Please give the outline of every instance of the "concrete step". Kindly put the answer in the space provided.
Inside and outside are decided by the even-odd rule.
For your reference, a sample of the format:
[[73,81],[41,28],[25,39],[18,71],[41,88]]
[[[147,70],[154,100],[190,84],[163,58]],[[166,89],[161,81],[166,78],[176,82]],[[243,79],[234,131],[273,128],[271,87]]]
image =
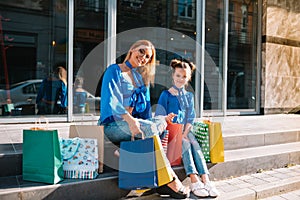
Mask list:
[[[130,191],[125,191],[118,188],[117,180],[118,181],[117,171],[110,170],[108,173],[104,168],[105,173],[100,174],[98,178],[94,180],[75,180],[67,179],[56,185],[49,185],[38,183],[23,181],[22,176],[0,177],[0,199],[14,199],[20,199],[24,200],[28,199],[32,200],[39,199],[118,199],[125,196]],[[260,171],[264,171],[270,169],[280,168],[288,165],[292,163],[300,164],[300,142],[296,142],[292,143],[289,143],[242,149],[225,151],[225,157],[226,159],[224,163],[213,164],[209,164],[209,168],[211,180],[220,181],[234,177],[238,177],[249,174],[254,174]],[[186,177],[182,167],[174,168],[182,181]],[[292,183],[298,185],[300,182],[299,178],[293,181]],[[248,192],[251,197],[253,196],[253,191],[248,190],[243,192]],[[256,188],[257,192],[260,188]]]
[[225,162],[216,164],[211,166],[210,170],[211,176],[214,180],[221,180],[226,178],[240,176],[255,173],[261,170],[269,170],[275,168],[280,168],[292,164],[300,164],[300,142],[295,142],[291,143],[288,143],[272,145],[256,147],[240,149],[232,150],[225,150]]
[[[298,155],[297,151],[297,147],[299,151],[298,131],[294,131],[293,132],[275,133],[263,134],[257,135],[233,136],[224,136],[225,153],[225,157],[226,163],[231,162],[244,162],[245,159],[250,160],[250,155],[254,157],[257,155],[263,156],[267,153],[271,153],[275,158],[275,156],[279,157],[277,161],[261,167],[269,169],[273,164],[275,168],[285,166],[280,162],[289,163],[298,162],[294,154]],[[14,144],[0,144],[0,177],[7,176],[13,176],[22,174],[22,143],[16,143]],[[113,169],[118,169],[118,161],[113,154],[116,147],[110,145],[105,143],[104,160],[104,164],[109,167]],[[288,161],[286,160],[281,161],[282,154],[288,154],[285,152],[280,152],[289,149],[296,151],[296,152],[292,154]],[[254,171],[248,167],[240,170],[249,170],[242,173],[240,175],[246,174]],[[228,175],[222,174],[215,172],[217,177],[228,177]],[[234,145],[239,146],[248,147],[246,148],[234,148]],[[229,171],[231,170],[235,171],[237,169],[230,168]],[[294,142],[287,143],[289,141],[298,141]],[[255,145],[255,141],[257,141],[256,143],[261,145]],[[282,143],[277,144],[280,140]],[[227,137],[231,137],[231,140],[227,138]],[[281,138],[287,138],[285,139],[279,139]],[[232,148],[229,148],[230,144]],[[262,160],[261,162],[267,162]],[[253,167],[256,165],[252,165]],[[255,169],[258,170],[259,168]]]
[[224,148],[227,150],[233,150],[238,149],[255,147],[286,143],[299,142],[300,140],[300,129],[298,130],[291,130],[281,131],[281,130],[269,132],[262,132],[256,133],[258,132],[248,133],[230,134],[226,132],[224,134],[223,132]]

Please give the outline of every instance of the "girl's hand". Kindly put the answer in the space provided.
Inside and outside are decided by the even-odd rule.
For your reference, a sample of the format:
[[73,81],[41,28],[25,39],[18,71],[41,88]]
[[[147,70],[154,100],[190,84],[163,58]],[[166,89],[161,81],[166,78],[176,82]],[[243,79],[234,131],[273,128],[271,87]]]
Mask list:
[[165,118],[167,123],[172,123],[173,120],[176,115],[177,114],[171,113],[170,113],[165,117],[167,118]]
[[188,140],[189,142],[189,139],[187,135],[187,134],[184,133],[182,136],[182,139]]

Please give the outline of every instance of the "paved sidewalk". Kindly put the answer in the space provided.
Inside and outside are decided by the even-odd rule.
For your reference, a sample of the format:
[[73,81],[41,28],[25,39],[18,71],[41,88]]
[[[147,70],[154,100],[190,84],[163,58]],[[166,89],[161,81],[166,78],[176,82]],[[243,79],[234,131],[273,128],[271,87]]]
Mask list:
[[[204,199],[227,200],[257,200],[255,199],[276,200],[295,200],[300,199],[300,165],[288,166],[290,167],[276,169],[268,171],[262,171],[255,174],[247,175],[239,177],[213,182],[222,195],[216,198],[206,198]],[[161,198],[158,194],[154,193],[155,194],[144,195],[137,197],[125,198],[128,200],[157,200],[164,199],[166,200],[171,198]],[[189,178],[187,178],[183,181],[184,185],[189,185]],[[200,199],[191,194],[191,197],[188,199]]]

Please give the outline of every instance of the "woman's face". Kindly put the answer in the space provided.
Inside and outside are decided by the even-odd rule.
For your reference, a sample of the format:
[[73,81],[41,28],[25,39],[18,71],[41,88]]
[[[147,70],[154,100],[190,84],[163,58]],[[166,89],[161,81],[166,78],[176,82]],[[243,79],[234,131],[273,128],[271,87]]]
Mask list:
[[151,60],[152,56],[152,49],[150,47],[143,45],[140,46],[131,50],[131,55],[129,59],[129,61],[132,65],[134,67],[143,66],[149,62]]
[[188,70],[189,69],[179,68],[175,68],[175,70],[172,77],[173,79],[174,85],[178,88],[183,88],[188,82],[190,78],[190,74]]

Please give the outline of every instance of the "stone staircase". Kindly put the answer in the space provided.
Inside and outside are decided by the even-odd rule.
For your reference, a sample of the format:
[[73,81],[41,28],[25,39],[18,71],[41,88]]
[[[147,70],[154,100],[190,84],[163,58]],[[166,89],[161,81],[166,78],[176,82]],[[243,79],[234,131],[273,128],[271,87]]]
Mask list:
[[[208,164],[212,180],[219,180],[251,174],[261,171],[279,168],[294,164],[300,164],[300,115],[266,115],[262,116],[241,116],[212,118],[212,120],[221,122],[223,134],[225,150],[225,162],[216,164]],[[39,183],[23,181],[21,176],[22,158],[22,129],[33,126],[29,124],[18,124],[16,125],[0,126],[0,199],[6,200],[23,199],[37,200],[44,199],[119,199],[125,196],[130,191],[125,191],[118,188],[117,184],[118,174],[114,168],[118,165],[117,161],[113,156],[113,147],[107,143],[105,144],[104,164],[104,173],[99,175],[97,179],[93,180],[75,180],[67,179],[55,185],[50,185]],[[60,136],[65,137],[68,135],[68,128],[71,123],[53,123],[50,128],[57,128]],[[179,177],[183,180],[185,176],[183,168],[180,166],[174,168]],[[300,189],[300,184],[294,189]]]

